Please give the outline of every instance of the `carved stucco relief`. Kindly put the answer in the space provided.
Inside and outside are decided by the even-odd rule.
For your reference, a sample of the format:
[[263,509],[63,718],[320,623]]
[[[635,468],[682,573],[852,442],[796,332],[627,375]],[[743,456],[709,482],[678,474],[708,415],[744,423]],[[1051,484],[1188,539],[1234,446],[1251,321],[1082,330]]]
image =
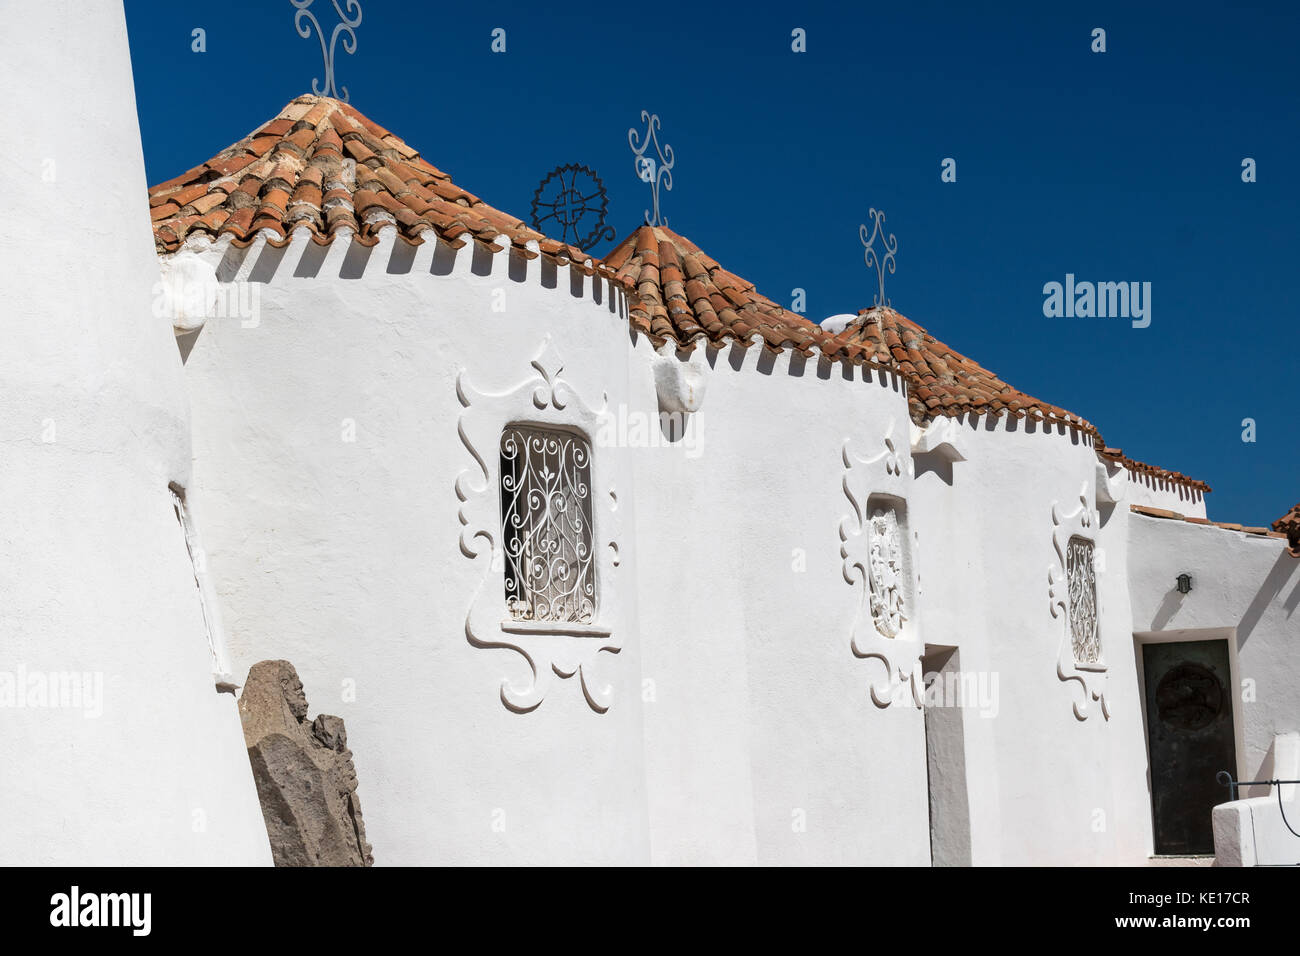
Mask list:
[[1092,714],[1091,702],[1097,702],[1105,719],[1110,717],[1106,693],[1108,676],[1100,637],[1100,620],[1096,574],[1100,563],[1095,541],[1098,519],[1097,511],[1089,505],[1086,484],[1077,498],[1078,507],[1066,514],[1059,501],[1052,504],[1053,542],[1056,558],[1048,573],[1050,608],[1052,617],[1060,621],[1061,627],[1057,667],[1058,678],[1064,683],[1077,682],[1083,691],[1082,700],[1073,703],[1076,719],[1085,720]]
[[500,689],[502,704],[515,713],[528,713],[541,705],[555,680],[575,677],[590,708],[597,713],[606,713],[612,701],[613,687],[597,677],[605,655],[616,654],[623,648],[614,626],[620,608],[614,573],[619,561],[621,522],[610,460],[597,449],[591,457],[593,568],[595,579],[595,612],[575,621],[518,620],[507,605],[501,503],[501,448],[503,429],[516,422],[582,433],[590,447],[607,410],[607,396],[602,392],[598,408],[587,403],[562,376],[564,364],[548,338],[531,364],[535,373],[503,393],[484,392],[471,385],[464,367],[457,374],[457,395],[464,409],[459,418],[459,434],[474,463],[459,474],[456,484],[461,520],[460,550],[466,557],[480,562],[484,571],[466,617],[466,637],[473,647],[511,650],[522,657],[528,668],[521,683],[504,675]]
[[917,709],[923,705],[921,658],[923,651],[916,624],[915,534],[909,534],[905,501],[911,473],[911,456],[898,454],[892,434],[884,436],[884,449],[869,459],[851,452],[852,439],[846,439],[841,450],[845,470],[841,483],[851,511],[840,523],[842,570],[846,582],[861,588],[861,598],[852,628],[851,649],[856,658],[880,661],[884,668],[883,679],[870,685],[871,700],[881,709],[909,697]]
[[870,610],[877,630],[886,637],[895,638],[900,635],[912,609],[908,605],[904,583],[903,543],[896,508],[871,504],[869,499],[869,560]]

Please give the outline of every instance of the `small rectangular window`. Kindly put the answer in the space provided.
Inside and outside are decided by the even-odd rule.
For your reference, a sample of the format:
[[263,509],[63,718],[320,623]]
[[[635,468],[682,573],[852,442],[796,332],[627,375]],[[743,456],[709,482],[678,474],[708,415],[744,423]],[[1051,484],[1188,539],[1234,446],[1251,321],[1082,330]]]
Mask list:
[[1076,536],[1069,539],[1067,550],[1067,574],[1069,598],[1069,621],[1074,658],[1077,664],[1094,664],[1100,661],[1100,642],[1097,615],[1097,604],[1094,550],[1093,541]]
[[573,432],[515,423],[503,430],[500,448],[503,540],[506,605],[513,621],[593,623],[596,610],[596,580],[594,571],[590,463],[590,447],[586,439]]

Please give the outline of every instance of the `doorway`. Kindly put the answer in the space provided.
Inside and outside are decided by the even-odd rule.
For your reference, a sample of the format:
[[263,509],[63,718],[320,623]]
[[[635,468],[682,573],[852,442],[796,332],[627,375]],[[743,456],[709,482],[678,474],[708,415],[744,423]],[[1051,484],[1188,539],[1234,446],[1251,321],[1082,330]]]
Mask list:
[[1227,792],[1215,779],[1220,770],[1236,775],[1235,732],[1233,718],[1233,691],[1227,639],[1149,643],[1142,644],[1155,854],[1160,855],[1213,855],[1212,807],[1227,800]]
[[921,662],[926,689],[924,714],[927,761],[931,858],[932,866],[971,866],[970,817],[965,756],[963,708],[977,701],[963,699],[959,652],[956,647],[928,645]]

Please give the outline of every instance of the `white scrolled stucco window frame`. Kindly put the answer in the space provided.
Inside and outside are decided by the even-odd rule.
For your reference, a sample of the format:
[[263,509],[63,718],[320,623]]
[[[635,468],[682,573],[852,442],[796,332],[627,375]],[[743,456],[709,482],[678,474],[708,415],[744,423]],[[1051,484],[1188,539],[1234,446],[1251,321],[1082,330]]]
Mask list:
[[1053,502],[1051,510],[1055,559],[1048,572],[1049,597],[1051,617],[1060,621],[1061,631],[1057,661],[1057,672],[1060,682],[1077,682],[1083,690],[1083,699],[1073,703],[1074,716],[1082,722],[1092,714],[1091,702],[1097,702],[1105,719],[1111,717],[1106,696],[1108,673],[1100,631],[1100,588],[1095,586],[1092,612],[1097,621],[1099,651],[1097,661],[1076,661],[1071,618],[1068,566],[1068,554],[1072,539],[1078,538],[1091,544],[1094,558],[1094,574],[1102,566],[1095,558],[1098,551],[1096,540],[1099,517],[1097,510],[1089,505],[1086,483],[1077,497],[1078,507],[1066,514],[1060,502]]
[[[851,509],[839,525],[843,577],[848,584],[860,587],[861,594],[853,625],[850,646],[855,658],[879,661],[884,667],[883,679],[869,684],[871,700],[880,709],[909,698],[917,709],[924,705],[924,690],[921,660],[924,648],[919,632],[916,608],[920,587],[916,572],[916,535],[906,517],[907,493],[911,483],[913,466],[909,448],[905,445],[901,453],[896,449],[892,425],[883,438],[883,450],[868,459],[850,451],[854,439],[846,438],[842,445],[843,476],[842,489]],[[873,503],[883,500],[899,503],[893,508],[896,520],[900,522],[898,541],[902,570],[896,582],[903,596],[905,619],[900,627],[882,626],[872,594],[879,596],[879,588],[873,586],[872,523]]]
[[[615,624],[621,611],[615,572],[619,564],[622,519],[613,479],[613,462],[593,441],[607,413],[608,397],[602,392],[599,407],[587,403],[562,376],[563,362],[547,337],[531,365],[535,372],[504,392],[484,392],[471,385],[466,368],[460,368],[456,381],[457,394],[463,409],[458,424],[459,436],[474,462],[457,476],[456,492],[460,502],[460,552],[482,564],[484,572],[466,615],[466,638],[476,648],[512,650],[523,658],[529,671],[520,682],[504,674],[499,692],[503,705],[522,715],[538,709],[557,678],[568,679],[576,676],[589,707],[603,715],[612,704],[613,688],[596,677],[605,654],[617,654],[623,647]],[[581,435],[590,447],[590,486],[596,606],[592,622],[513,619],[505,600],[500,448],[502,430],[515,423]]]

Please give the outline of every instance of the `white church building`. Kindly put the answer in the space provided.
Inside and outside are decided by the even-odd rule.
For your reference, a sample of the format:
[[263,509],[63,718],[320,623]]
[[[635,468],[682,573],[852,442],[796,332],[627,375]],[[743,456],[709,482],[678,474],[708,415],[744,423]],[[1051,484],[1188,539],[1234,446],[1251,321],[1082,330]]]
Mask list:
[[[111,4],[81,11],[63,46],[38,50],[31,37],[70,15],[51,3],[0,37],[0,68],[31,90],[59,88],[68,95],[11,98],[18,149],[2,162],[5,416],[1,549],[0,705],[5,674],[102,674],[97,715],[55,706],[0,706],[1,859],[17,863],[269,863],[271,859],[234,697],[253,663],[291,660],[315,708],[344,717],[378,864],[653,864],[1144,865],[1168,857],[1215,858],[1220,865],[1300,863],[1300,802],[1292,785],[1231,790],[1220,782],[1300,778],[1300,510],[1267,530],[1208,520],[1206,483],[1129,457],[1084,418],[1026,395],[894,310],[876,307],[818,324],[773,302],[684,237],[662,226],[640,226],[601,259],[546,237],[463,189],[411,146],[345,102],[302,95],[241,141],[174,179],[146,190],[123,18]],[[73,213],[94,191],[96,218]],[[38,226],[76,220],[79,232]]]

